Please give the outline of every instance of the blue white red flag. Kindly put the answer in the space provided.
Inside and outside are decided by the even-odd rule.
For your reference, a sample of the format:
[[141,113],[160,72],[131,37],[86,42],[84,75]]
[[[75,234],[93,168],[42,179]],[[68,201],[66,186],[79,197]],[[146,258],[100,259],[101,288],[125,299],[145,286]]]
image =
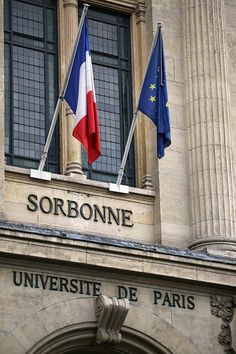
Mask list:
[[65,99],[74,113],[75,121],[73,132],[73,136],[83,144],[87,152],[88,160],[90,164],[96,160],[101,155],[100,138],[97,109],[92,66],[88,37],[87,24],[87,19],[85,18],[76,52],[72,66],[72,68],[68,83],[64,96]]
[[151,55],[141,91],[138,105],[138,109],[146,115],[153,121],[157,128],[157,154],[158,158],[162,158],[164,155],[164,149],[171,144],[171,139],[170,124],[168,102],[168,98],[166,78],[164,54],[163,42],[161,28],[159,28],[158,36]]

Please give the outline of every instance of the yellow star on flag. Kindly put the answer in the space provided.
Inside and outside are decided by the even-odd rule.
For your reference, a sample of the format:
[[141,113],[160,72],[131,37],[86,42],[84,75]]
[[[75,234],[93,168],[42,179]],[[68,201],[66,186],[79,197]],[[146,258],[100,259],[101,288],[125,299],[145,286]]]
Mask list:
[[169,107],[169,102],[167,100],[166,105],[166,107]]
[[149,88],[152,90],[156,89],[156,84],[151,84],[150,83]]
[[149,101],[154,102],[156,102],[156,97],[154,96],[150,96]]

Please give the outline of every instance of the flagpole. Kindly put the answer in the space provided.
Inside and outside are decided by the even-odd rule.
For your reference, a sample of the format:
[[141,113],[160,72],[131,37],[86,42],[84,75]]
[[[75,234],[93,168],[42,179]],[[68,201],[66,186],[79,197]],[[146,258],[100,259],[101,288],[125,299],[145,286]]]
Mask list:
[[[40,165],[39,163],[38,171],[36,171],[31,170],[31,177],[40,178],[42,177],[42,172],[44,168],[48,153],[53,134],[57,120],[62,101],[63,101],[64,95],[67,87],[73,64],[81,33],[83,24],[88,11],[88,9],[90,5],[86,4],[84,4],[83,11],[81,17],[81,19],[79,25],[76,39],[74,47],[65,77],[63,85],[60,91],[59,95],[51,123],[46,141],[43,152],[41,156]],[[39,173],[38,176],[36,172],[40,172]]]
[[[129,133],[122,160],[118,174],[118,179],[117,177],[116,185],[120,186],[121,184],[124,173],[124,169],[126,164],[128,155],[134,132],[137,120],[138,109],[136,107],[136,110],[134,114]],[[156,32],[149,55],[146,68],[148,68],[151,57],[153,50],[154,46],[155,47],[158,35],[160,30],[162,26],[162,22],[158,22],[158,29]],[[141,93],[144,81],[145,75],[144,76],[143,81],[141,87],[140,93]],[[137,102],[139,103],[140,95],[139,93],[139,98]]]

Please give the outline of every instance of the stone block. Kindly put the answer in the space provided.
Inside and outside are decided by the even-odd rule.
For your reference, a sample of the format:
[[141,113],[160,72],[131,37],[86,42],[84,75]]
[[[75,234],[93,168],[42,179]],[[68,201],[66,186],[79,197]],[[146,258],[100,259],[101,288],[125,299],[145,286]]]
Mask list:
[[164,221],[162,224],[162,244],[166,246],[181,248],[187,248],[193,240],[192,229],[191,225],[180,224],[174,223],[169,223]]
[[73,299],[65,302],[70,318],[70,320],[71,324],[75,324],[79,322],[77,321],[83,322],[90,321],[92,322],[97,320],[96,315],[96,304],[95,298],[83,298],[79,299]]
[[[184,106],[171,103],[169,103],[170,121],[171,132],[173,129],[180,129],[185,130],[187,126],[186,125],[185,112],[185,108]],[[186,132],[187,134],[187,131]]]
[[27,349],[23,347],[22,343],[21,343],[12,335],[8,335],[0,344],[0,353],[5,354],[25,354],[26,350]]
[[49,333],[61,328],[62,328],[71,324],[70,322],[70,318],[67,307],[66,306],[64,302],[60,303],[57,303],[53,305],[46,308],[39,312],[39,316],[43,325]]
[[159,168],[166,174],[172,175],[173,177],[173,182],[175,178],[175,175],[179,175],[185,177],[186,177],[187,165],[188,162],[186,154],[181,153],[174,150],[171,150],[171,146],[166,150],[165,157],[159,161]]
[[142,271],[142,262],[139,260],[132,259],[128,257],[123,257],[116,254],[110,256],[101,254],[94,253],[91,251],[87,253],[87,260],[88,264],[92,265],[103,266],[109,267],[117,269],[124,269],[134,271]]
[[171,81],[175,81],[175,70],[174,59],[170,57],[169,57],[165,58],[166,71],[167,81],[167,82]]
[[184,84],[185,83],[185,79],[184,64],[185,64],[183,59],[174,58],[174,81]]
[[[35,224],[36,226],[65,229],[85,233],[111,237],[128,238],[150,242],[153,240],[153,200],[148,196],[142,196],[136,193],[132,192],[132,196],[116,195],[105,193],[101,193],[82,191],[76,192],[71,185],[71,190],[63,186],[61,187],[50,184],[37,186],[26,182],[16,183],[12,181],[7,181],[5,192],[5,210],[6,220],[26,224]],[[96,208],[100,209],[101,216],[95,209]],[[72,207],[69,212],[70,204]],[[76,204],[76,211],[74,210]],[[27,198],[31,195],[30,199]]]
[[184,98],[183,94],[184,92],[184,85],[180,83],[169,81],[168,84],[168,90],[169,102],[173,104],[180,105],[184,106],[183,105],[184,101],[183,102]]
[[158,262],[150,261],[147,260],[143,265],[143,271],[152,274],[154,274],[158,272],[159,275],[172,276],[180,277],[186,279],[196,279],[196,270],[187,266],[182,266],[176,267],[172,265],[174,264],[170,262],[162,263]]

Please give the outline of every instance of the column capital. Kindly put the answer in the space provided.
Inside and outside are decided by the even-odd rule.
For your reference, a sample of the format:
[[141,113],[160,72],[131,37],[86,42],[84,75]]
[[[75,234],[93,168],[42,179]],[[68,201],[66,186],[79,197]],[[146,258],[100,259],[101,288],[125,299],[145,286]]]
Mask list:
[[146,6],[144,0],[138,0],[136,5],[135,10],[136,20],[137,24],[141,22],[146,22]]
[[78,1],[76,0],[63,0],[63,6],[66,7],[73,7],[77,8],[78,6]]

